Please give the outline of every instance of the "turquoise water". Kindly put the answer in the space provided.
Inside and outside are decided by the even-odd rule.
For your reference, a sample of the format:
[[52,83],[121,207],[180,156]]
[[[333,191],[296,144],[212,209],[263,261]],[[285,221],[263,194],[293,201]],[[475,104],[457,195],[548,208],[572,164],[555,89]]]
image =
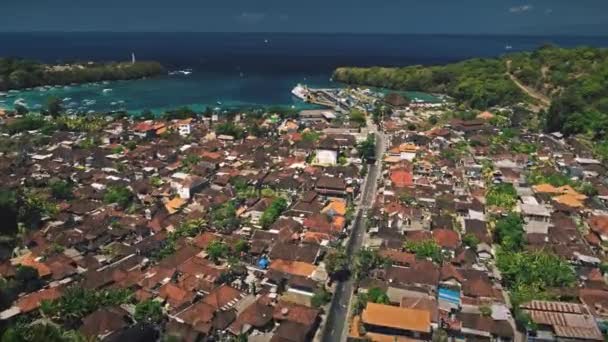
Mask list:
[[[163,76],[151,79],[87,85],[43,91],[26,91],[12,94],[7,98],[0,97],[0,106],[12,108],[14,101],[20,98],[34,110],[42,105],[50,95],[65,99],[69,109],[86,112],[124,109],[133,112],[148,110],[158,112],[183,106],[188,106],[201,111],[208,106],[217,107],[219,102],[222,108],[280,105],[302,107],[307,105],[291,96],[291,89],[298,83],[305,83],[312,87],[337,87],[328,80],[333,70],[341,66],[403,66],[417,64],[443,64],[473,57],[493,57],[509,52],[532,50],[547,42],[567,47],[582,45],[608,46],[608,37],[455,35],[313,34],[272,33],[142,33],[98,32],[68,33],[54,32],[12,33],[0,33],[0,56],[17,56],[51,63],[75,61],[110,61],[129,60],[134,52],[139,60],[159,60],[169,71],[194,69],[191,75]],[[504,50],[507,45],[513,47],[508,51]],[[104,93],[103,89],[113,89]]]
[[171,109],[187,106],[197,111],[204,111],[207,107],[229,109],[248,107],[259,107],[277,105],[298,108],[311,108],[312,106],[303,102],[291,95],[291,89],[299,82],[304,82],[311,86],[338,86],[330,82],[327,75],[310,76],[289,74],[285,76],[249,75],[243,72],[233,75],[196,71],[189,75],[166,75],[149,79],[109,82],[28,90],[16,92],[12,91],[0,99],[0,107],[13,108],[15,100],[24,103],[32,110],[36,111],[44,105],[49,97],[57,97],[63,100],[64,106],[68,111],[80,113],[124,110],[134,114],[146,110],[158,113]]

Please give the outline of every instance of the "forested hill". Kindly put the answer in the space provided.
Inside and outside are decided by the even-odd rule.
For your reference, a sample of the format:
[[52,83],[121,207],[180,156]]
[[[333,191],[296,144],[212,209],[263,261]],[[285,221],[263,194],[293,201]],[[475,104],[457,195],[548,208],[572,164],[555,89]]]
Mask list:
[[583,134],[592,139],[605,141],[608,133],[608,49],[584,47],[572,49],[566,49],[550,46],[545,46],[533,52],[514,53],[493,59],[473,59],[442,66],[412,66],[401,68],[339,68],[334,73],[334,80],[355,85],[365,85],[407,90],[415,90],[448,94],[458,101],[480,110],[499,105],[510,105],[520,102],[540,102],[527,95],[515,81],[538,94],[548,97],[551,103],[547,111],[540,112],[546,131],[560,131],[568,135]]
[[75,63],[63,65],[49,65],[23,59],[7,58],[0,58],[0,91],[4,91],[12,89],[21,89],[39,86],[50,85],[60,85],[77,84],[93,82],[118,80],[135,79],[146,77],[155,76],[163,72],[163,68],[160,63],[154,62],[138,62],[132,63],[128,62],[112,63]]

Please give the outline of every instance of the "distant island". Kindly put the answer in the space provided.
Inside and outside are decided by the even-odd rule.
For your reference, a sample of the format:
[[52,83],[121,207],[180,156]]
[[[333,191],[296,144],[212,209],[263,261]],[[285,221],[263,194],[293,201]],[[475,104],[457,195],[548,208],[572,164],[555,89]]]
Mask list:
[[603,142],[599,145],[608,151],[606,135],[608,131],[608,55],[608,49],[585,47],[567,49],[546,45],[535,51],[508,54],[499,58],[483,59],[478,58],[441,66],[411,66],[400,68],[387,68],[377,67],[365,68],[343,67],[334,71],[333,80],[352,85],[363,85],[402,90],[415,90],[436,93],[443,93],[452,97],[458,102],[475,109],[506,106],[523,103],[537,113],[542,127],[547,132],[559,131],[565,135],[584,135],[590,140]]
[[0,58],[0,91],[17,90],[41,86],[78,84],[104,81],[125,80],[156,76],[162,73],[164,69],[160,63],[151,61],[117,62],[106,63],[88,62],[64,64],[46,64],[30,60],[14,58]]

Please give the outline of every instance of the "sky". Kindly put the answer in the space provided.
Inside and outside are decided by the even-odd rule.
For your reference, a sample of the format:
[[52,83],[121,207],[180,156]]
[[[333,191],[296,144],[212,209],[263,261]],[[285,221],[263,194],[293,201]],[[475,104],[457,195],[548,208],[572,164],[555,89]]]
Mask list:
[[443,34],[511,34],[534,35],[608,35],[608,0],[368,0],[164,0],[0,0],[0,32],[15,31],[148,31],[161,32],[170,31],[219,32],[315,32]]

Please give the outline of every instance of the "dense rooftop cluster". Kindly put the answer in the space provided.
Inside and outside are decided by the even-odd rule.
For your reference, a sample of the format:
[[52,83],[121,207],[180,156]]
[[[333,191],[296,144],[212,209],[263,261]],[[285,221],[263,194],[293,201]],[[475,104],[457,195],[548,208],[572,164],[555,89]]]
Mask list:
[[[0,258],[0,318],[6,339],[35,340],[41,335],[60,334],[55,340],[68,340],[66,332],[103,341],[150,340],[160,337],[192,342],[204,339],[278,341],[302,341],[312,339],[320,325],[324,307],[331,298],[330,276],[323,260],[346,236],[366,168],[356,146],[367,139],[367,131],[344,120],[332,125],[317,112],[309,112],[300,119],[271,114],[202,117],[174,120],[139,120],[101,116],[85,118],[60,117],[32,118],[6,113],[1,117],[6,139],[16,144],[6,147],[0,155],[0,172],[3,176],[1,208],[4,222]],[[14,130],[23,120],[43,120],[41,125]],[[46,124],[60,121],[71,125]]]
[[412,340],[437,341],[451,338],[481,341],[522,341],[530,338],[565,341],[602,340],[608,313],[608,287],[605,280],[605,251],[608,234],[608,170],[605,164],[593,158],[591,150],[574,138],[565,138],[560,134],[538,134],[512,128],[507,116],[488,112],[446,115],[443,119],[420,120],[426,113],[392,107],[384,113],[383,130],[389,143],[382,160],[383,170],[374,207],[367,213],[367,231],[363,249],[356,254],[354,266],[358,284],[349,331],[349,338],[379,341]]

